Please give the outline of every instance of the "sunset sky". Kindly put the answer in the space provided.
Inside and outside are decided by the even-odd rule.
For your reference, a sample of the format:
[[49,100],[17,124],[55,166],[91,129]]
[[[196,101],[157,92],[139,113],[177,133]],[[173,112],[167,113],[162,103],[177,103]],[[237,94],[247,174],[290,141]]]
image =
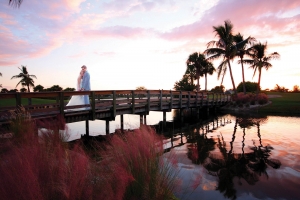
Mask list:
[[[186,68],[186,61],[189,55],[195,52],[203,52],[207,47],[208,42],[217,39],[213,30],[213,26],[223,25],[225,20],[230,20],[234,26],[233,34],[240,32],[245,37],[251,36],[263,43],[268,42],[268,53],[277,52],[282,56],[279,60],[271,61],[273,67],[267,71],[263,70],[261,83],[262,89],[273,89],[276,84],[292,89],[294,85],[300,85],[300,66],[298,61],[300,54],[300,0],[294,0],[191,0],[56,0],[24,0],[19,9],[8,6],[8,0],[1,0],[0,5],[0,71],[2,75],[0,82],[4,88],[14,89],[19,80],[11,80],[11,76],[19,74],[21,65],[27,66],[29,73],[36,75],[35,85],[40,84],[46,88],[56,84],[64,88],[76,86],[76,80],[82,65],[86,65],[90,73],[92,90],[132,90],[141,85],[149,89],[161,89],[168,90],[173,89],[174,83],[182,78]],[[241,66],[234,60],[232,66],[236,86],[242,81]],[[220,84],[216,74],[208,77],[208,90]],[[257,75],[252,80],[253,70],[246,67],[245,75],[246,81],[257,81]],[[224,80],[225,89],[232,88],[230,77],[228,72]],[[201,89],[204,89],[204,77],[200,81]],[[217,68],[221,60],[216,60],[213,65]]]

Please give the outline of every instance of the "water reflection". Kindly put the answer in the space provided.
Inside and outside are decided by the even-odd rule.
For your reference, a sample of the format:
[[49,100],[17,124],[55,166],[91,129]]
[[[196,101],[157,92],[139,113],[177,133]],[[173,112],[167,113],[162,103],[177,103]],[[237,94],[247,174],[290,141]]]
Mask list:
[[[260,131],[260,123],[267,123],[267,117],[256,118],[236,117],[235,120],[231,140],[228,146],[221,132],[217,137],[208,137],[207,134],[218,128],[218,124],[215,128],[215,120],[211,121],[214,128],[210,129],[210,122],[205,127],[206,130],[201,132],[201,128],[195,132],[198,134],[193,133],[187,138],[190,138],[188,146],[188,158],[195,164],[201,165],[207,170],[209,174],[218,178],[216,189],[222,193],[227,198],[236,199],[237,190],[235,188],[234,180],[238,179],[238,184],[242,184],[242,180],[246,181],[248,185],[254,185],[259,181],[261,176],[268,178],[267,167],[269,166],[277,170],[281,166],[281,162],[277,159],[271,158],[271,152],[274,148],[269,145],[263,146]],[[247,129],[254,128],[256,127],[259,144],[256,144],[254,137],[252,140],[252,146],[250,146],[248,151],[245,154],[245,140],[247,133]],[[241,153],[234,153],[234,145],[238,126],[242,129]],[[220,123],[223,127],[225,124]],[[217,119],[217,125],[219,120]]]

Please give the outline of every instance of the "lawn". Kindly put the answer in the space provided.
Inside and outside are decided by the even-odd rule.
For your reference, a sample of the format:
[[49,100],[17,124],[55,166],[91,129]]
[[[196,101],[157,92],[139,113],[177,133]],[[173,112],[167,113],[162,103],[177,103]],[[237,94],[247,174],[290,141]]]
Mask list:
[[[38,104],[51,104],[56,103],[56,100],[46,99],[32,98],[32,103],[33,105]],[[0,107],[7,107],[16,106],[16,100],[14,99],[1,99],[0,102]],[[22,105],[28,105],[28,99],[26,98],[22,98]]]
[[275,96],[271,98],[268,99],[273,103],[266,106],[260,107],[257,112],[275,114],[300,115],[300,93],[293,93],[273,92],[267,92],[266,94],[269,96]]

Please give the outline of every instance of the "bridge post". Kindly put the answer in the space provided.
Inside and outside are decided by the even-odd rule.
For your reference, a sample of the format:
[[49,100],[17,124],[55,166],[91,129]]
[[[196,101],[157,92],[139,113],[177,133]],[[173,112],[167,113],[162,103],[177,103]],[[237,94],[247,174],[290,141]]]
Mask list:
[[162,110],[162,90],[160,90],[160,110]]
[[132,100],[131,104],[132,108],[132,114],[136,113],[135,112],[135,97],[134,90],[132,90]]
[[123,113],[120,117],[121,133],[122,132],[123,134],[124,130],[124,124]]
[[148,89],[147,94],[147,113],[149,113],[150,109],[150,97],[151,99],[150,95],[150,91]]
[[173,104],[173,99],[172,90],[170,90],[170,105],[169,106],[170,110],[172,110]]
[[113,103],[112,114],[114,118],[116,115],[116,92],[114,89],[113,94]]
[[64,93],[63,92],[59,92],[60,106],[60,114],[63,115],[64,113]]
[[146,116],[146,114],[144,114],[144,124],[147,125]]
[[106,119],[106,135],[109,135],[109,121],[110,120]]
[[179,104],[179,108],[182,108],[182,91],[180,91],[179,102],[180,106]]
[[86,136],[89,136],[89,120],[87,118],[85,125],[86,123]]
[[188,91],[188,101],[187,106],[189,109],[190,105],[190,91]]
[[164,109],[163,114],[163,128],[166,128],[166,111]]
[[91,93],[91,101],[92,115],[92,120],[95,120],[96,116],[95,118],[96,115],[95,114],[95,106],[96,102],[95,104],[96,99],[95,101],[96,96],[95,98],[95,93],[93,90]]
[[144,124],[143,123],[143,116],[144,115],[140,114],[140,125]]
[[22,105],[21,100],[21,93],[18,92],[14,95],[16,95],[16,107],[18,108]]

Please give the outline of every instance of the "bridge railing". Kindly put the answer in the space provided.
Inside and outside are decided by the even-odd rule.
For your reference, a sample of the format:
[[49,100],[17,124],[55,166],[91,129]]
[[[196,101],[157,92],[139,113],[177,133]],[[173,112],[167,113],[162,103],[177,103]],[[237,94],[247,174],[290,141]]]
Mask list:
[[[64,114],[68,111],[84,109],[88,112],[92,111],[93,114],[107,110],[109,110],[116,114],[116,110],[130,107],[133,113],[140,107],[147,107],[148,111],[153,110],[178,109],[183,108],[204,106],[219,105],[223,102],[231,100],[231,96],[221,93],[203,92],[183,91],[161,90],[103,90],[99,91],[77,91],[47,92],[17,93],[0,93],[0,121],[8,110],[12,110],[21,105],[33,115],[43,113],[48,115],[51,114]],[[73,95],[89,95],[90,99],[90,105],[65,106]],[[2,99],[7,101],[1,101]]]

